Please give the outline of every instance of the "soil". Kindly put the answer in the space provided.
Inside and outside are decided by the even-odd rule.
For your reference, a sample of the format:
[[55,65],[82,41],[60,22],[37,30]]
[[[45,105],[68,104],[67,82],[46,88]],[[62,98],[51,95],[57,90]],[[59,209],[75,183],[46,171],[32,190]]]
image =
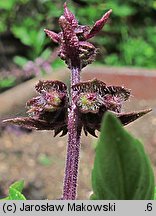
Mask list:
[[[24,179],[25,183],[24,195],[29,199],[59,199],[61,195],[66,151],[67,136],[62,138],[58,137],[53,138],[53,132],[36,132],[20,134],[11,132],[7,130],[0,136],[0,197],[4,197],[8,192],[8,188],[10,184],[17,180]],[[153,112],[149,113],[149,114],[126,127],[131,133],[144,142],[145,149],[151,160],[156,177],[156,116],[156,100],[136,100],[132,97],[131,101],[126,103],[125,110],[137,110],[149,107],[153,107]],[[78,194],[78,199],[88,199],[91,192],[91,170],[92,170],[95,152],[95,145],[97,139],[90,136],[86,137],[83,134],[81,144],[82,144],[80,158],[81,158],[79,171]]]

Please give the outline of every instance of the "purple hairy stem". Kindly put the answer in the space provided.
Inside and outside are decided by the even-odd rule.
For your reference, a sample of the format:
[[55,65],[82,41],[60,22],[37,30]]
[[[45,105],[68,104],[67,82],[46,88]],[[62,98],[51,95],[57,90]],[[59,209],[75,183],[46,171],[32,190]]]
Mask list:
[[[75,93],[72,89],[71,92],[71,109],[69,109],[68,114],[68,138],[67,153],[66,164],[64,182],[63,194],[63,198],[61,199],[68,200],[75,200],[76,198],[77,185],[78,173],[79,159],[80,145],[80,141],[81,129],[82,127],[79,120],[79,116],[77,108],[73,101],[74,95],[75,97]],[[80,82],[80,69],[78,68],[72,68],[71,73],[71,86]]]

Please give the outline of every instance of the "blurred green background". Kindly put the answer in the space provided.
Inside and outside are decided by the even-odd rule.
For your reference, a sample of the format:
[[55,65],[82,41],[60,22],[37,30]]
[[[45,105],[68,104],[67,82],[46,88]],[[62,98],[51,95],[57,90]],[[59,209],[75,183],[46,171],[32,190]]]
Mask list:
[[[101,64],[117,66],[128,66],[152,68],[156,68],[156,27],[155,23],[156,17],[156,0],[79,0],[74,0],[72,1],[68,1],[68,6],[75,14],[81,24],[91,25],[105,13],[108,9],[112,8],[113,12],[108,23],[98,35],[92,41],[99,50],[96,63]],[[51,41],[45,36],[43,29],[46,28],[59,32],[58,19],[63,12],[63,5],[64,1],[50,0],[6,0],[0,2],[0,69],[6,69],[11,70],[16,64],[18,67],[22,67],[29,61],[34,61],[38,58],[46,60],[51,56],[51,52],[59,45],[49,42]],[[3,75],[3,79],[0,77],[0,87],[2,87],[14,85],[14,75],[7,77]],[[59,67],[64,64],[60,59],[56,58],[52,61],[52,67],[54,68]]]

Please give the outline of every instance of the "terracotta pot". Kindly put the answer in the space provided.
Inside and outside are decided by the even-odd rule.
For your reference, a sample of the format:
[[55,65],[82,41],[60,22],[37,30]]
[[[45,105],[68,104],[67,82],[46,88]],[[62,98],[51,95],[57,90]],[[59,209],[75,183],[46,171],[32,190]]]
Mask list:
[[156,70],[143,69],[139,68],[124,68],[112,67],[94,66],[90,66],[86,68],[82,74],[82,79],[85,80],[96,78],[101,80],[105,82],[108,85],[121,85],[132,90],[132,94],[135,98],[142,99],[156,99]]

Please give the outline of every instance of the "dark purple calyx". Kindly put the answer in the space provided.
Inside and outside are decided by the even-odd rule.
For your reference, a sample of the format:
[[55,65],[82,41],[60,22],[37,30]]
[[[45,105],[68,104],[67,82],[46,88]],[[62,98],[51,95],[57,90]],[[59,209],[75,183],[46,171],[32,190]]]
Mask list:
[[67,132],[67,119],[68,99],[67,88],[65,84],[59,81],[39,81],[37,85],[35,87],[36,90],[39,94],[39,96],[33,98],[26,103],[26,105],[28,109],[27,113],[28,113],[30,117],[24,117],[5,120],[5,122],[14,124],[19,125],[26,128],[40,130],[54,130],[54,136],[55,136],[62,131],[62,135],[65,135]]
[[122,106],[125,100],[126,101],[130,96],[130,90],[125,88],[121,86],[108,86],[103,82],[99,80],[95,79],[90,81],[84,82],[82,82],[72,86],[73,90],[77,92],[74,99],[75,104],[77,107],[80,114],[80,118],[82,122],[85,134],[87,135],[87,131],[88,132],[94,136],[96,136],[95,134],[95,130],[100,130],[101,123],[103,116],[107,110],[108,111],[113,112],[121,121],[124,125],[126,125],[147,113],[152,110],[150,109],[137,112],[126,113],[122,112]]

